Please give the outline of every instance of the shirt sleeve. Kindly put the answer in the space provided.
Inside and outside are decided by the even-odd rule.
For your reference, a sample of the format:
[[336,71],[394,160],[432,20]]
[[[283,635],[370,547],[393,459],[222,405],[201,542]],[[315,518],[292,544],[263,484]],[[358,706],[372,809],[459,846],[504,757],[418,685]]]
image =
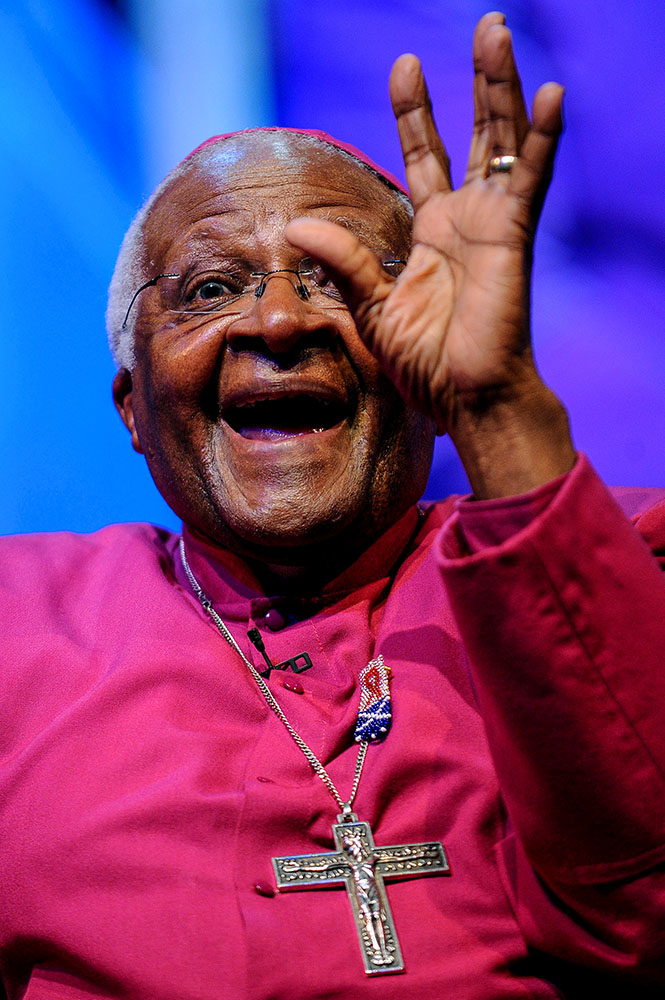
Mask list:
[[[468,516],[469,501],[462,503],[443,528],[440,563],[454,612],[467,651],[479,702],[516,843],[506,868],[529,939],[540,947],[550,944],[553,931],[543,932],[552,891],[577,920],[577,934],[566,939],[580,942],[580,918],[594,939],[614,940],[614,953],[627,957],[633,946],[620,936],[617,921],[626,923],[627,935],[662,951],[665,891],[659,868],[665,858],[665,583],[651,550],[600,481],[583,456],[565,478],[525,497],[499,502],[505,511],[487,530],[481,523],[488,507]],[[650,525],[650,543],[656,547],[665,539],[665,517]],[[534,873],[527,877],[522,858]],[[608,892],[615,898],[608,908]]]
[[570,473],[567,473],[528,493],[512,497],[481,501],[470,498],[462,498],[455,503],[459,517],[458,526],[458,538],[462,539],[462,545],[465,552],[469,554],[490,546],[500,545],[514,534],[524,529],[538,516],[544,511]]

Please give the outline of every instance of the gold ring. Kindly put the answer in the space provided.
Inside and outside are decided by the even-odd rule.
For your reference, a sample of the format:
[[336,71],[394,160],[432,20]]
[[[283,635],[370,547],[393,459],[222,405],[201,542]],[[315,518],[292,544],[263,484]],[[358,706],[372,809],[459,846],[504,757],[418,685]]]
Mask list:
[[514,155],[499,155],[494,157],[490,160],[488,173],[509,173],[518,158]]

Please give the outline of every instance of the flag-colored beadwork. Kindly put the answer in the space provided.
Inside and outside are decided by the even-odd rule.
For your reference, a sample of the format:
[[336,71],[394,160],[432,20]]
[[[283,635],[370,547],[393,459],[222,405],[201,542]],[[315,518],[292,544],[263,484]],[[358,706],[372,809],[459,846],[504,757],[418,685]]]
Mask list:
[[391,671],[384,663],[382,654],[368,663],[360,672],[361,695],[357,721],[354,736],[356,742],[366,741],[379,742],[386,737],[392,723],[392,713],[389,686]]

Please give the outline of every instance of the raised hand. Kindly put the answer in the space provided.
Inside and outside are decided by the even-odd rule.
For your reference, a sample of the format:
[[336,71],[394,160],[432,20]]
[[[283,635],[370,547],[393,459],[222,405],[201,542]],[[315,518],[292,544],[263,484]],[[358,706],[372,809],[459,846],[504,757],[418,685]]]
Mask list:
[[[528,489],[570,468],[574,459],[564,409],[540,380],[533,363],[529,331],[529,285],[534,232],[551,174],[561,123],[562,87],[547,83],[536,92],[530,123],[513,57],[510,33],[501,14],[492,13],[480,20],[474,36],[474,128],[466,176],[459,190],[452,189],[447,153],[434,124],[429,97],[417,58],[402,55],[393,68],[390,87],[414,210],[413,243],[407,267],[396,283],[387,278],[373,256],[349,232],[324,221],[294,222],[286,232],[290,240],[325,262],[344,292],[363,340],[409,402],[435,420],[440,430],[451,433],[478,496],[504,495]],[[516,157],[510,172],[490,173],[490,160],[503,154]]]

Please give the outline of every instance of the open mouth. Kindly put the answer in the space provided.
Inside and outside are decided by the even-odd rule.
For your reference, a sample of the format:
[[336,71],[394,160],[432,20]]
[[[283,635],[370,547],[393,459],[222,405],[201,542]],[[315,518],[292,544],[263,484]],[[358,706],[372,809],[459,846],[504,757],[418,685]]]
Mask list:
[[265,440],[320,433],[333,427],[345,420],[348,414],[348,408],[343,402],[324,399],[303,393],[241,402],[230,406],[223,413],[224,420],[238,433],[248,439]]

